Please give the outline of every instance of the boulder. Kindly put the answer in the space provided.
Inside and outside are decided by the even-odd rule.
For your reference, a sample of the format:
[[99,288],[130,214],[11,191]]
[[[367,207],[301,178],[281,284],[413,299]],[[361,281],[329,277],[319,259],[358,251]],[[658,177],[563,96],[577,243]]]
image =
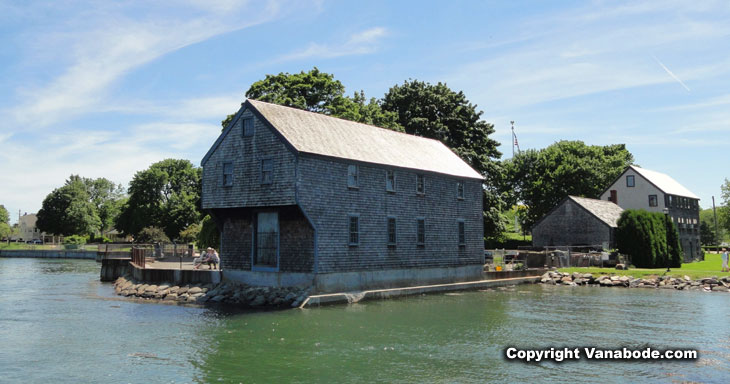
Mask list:
[[266,298],[263,296],[265,295],[259,294],[261,295],[257,295],[249,304],[249,305],[254,306],[260,306],[266,303]]
[[203,293],[202,288],[198,287],[199,286],[196,286],[189,288],[187,292],[191,295],[201,293],[201,294]]
[[169,293],[169,294],[165,296],[164,300],[168,300],[172,301],[173,300],[177,300],[178,296],[176,293]]
[[626,270],[628,269],[625,264],[619,263],[618,265],[617,263],[615,269],[618,270]]
[[178,294],[179,295],[186,294],[190,288],[190,287],[186,285],[179,288],[177,292]]

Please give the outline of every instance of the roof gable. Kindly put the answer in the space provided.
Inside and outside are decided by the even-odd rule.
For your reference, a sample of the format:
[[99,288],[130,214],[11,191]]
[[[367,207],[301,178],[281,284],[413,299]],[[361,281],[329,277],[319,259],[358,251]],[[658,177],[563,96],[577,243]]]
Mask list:
[[586,198],[574,196],[568,196],[568,198],[597,218],[606,224],[612,227],[617,227],[617,222],[624,209],[610,201]]
[[688,197],[695,199],[699,199],[699,197],[694,194],[671,177],[663,173],[658,172],[634,166],[629,166],[629,168],[635,171],[639,175],[666,194]]
[[478,173],[440,141],[425,138],[312,112],[249,99],[244,103],[244,107],[249,106],[273,128],[280,133],[283,138],[295,151],[299,152],[358,161],[426,171],[466,178],[483,179],[482,175]]

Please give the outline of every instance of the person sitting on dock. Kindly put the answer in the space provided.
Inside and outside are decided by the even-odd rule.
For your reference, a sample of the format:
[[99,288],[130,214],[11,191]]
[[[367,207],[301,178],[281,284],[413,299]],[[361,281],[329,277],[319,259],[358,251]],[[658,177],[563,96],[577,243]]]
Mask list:
[[209,247],[206,252],[205,258],[203,259],[203,263],[207,263],[208,264],[210,269],[216,269],[218,264],[219,264],[219,257],[217,253],[213,248]]
[[200,265],[204,262],[204,258],[205,259],[207,254],[205,253],[201,253],[200,256],[193,259],[193,269],[199,269]]

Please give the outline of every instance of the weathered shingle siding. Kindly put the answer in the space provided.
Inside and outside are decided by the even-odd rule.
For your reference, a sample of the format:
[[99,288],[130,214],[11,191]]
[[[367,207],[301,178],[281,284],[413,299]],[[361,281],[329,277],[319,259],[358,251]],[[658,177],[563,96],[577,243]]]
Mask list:
[[[218,208],[274,206],[295,204],[294,176],[296,159],[294,154],[289,150],[281,139],[266,124],[254,117],[254,137],[243,137],[243,119],[253,117],[253,113],[247,110],[242,113],[241,117],[203,166],[202,205],[204,209]],[[263,159],[273,159],[273,184],[261,184],[261,163]],[[233,186],[223,187],[223,166],[224,162],[231,162],[233,166]]]
[[[482,264],[483,256],[482,186],[481,180],[447,177],[425,172],[426,192],[423,197],[416,194],[416,172],[393,167],[396,173],[396,193],[386,192],[385,182],[386,166],[359,164],[359,189],[349,189],[347,185],[347,167],[355,162],[331,160],[319,157],[300,155],[298,166],[299,203],[317,228],[318,273],[417,267],[440,267]],[[360,230],[360,245],[355,247],[349,246],[348,215],[359,214]],[[397,244],[394,248],[387,245],[387,219],[390,215],[397,218]],[[416,244],[417,218],[425,218],[425,246],[421,247]],[[458,219],[464,220],[466,245],[461,248],[458,244]],[[464,200],[457,199],[457,181],[464,181]]]
[[550,246],[583,245],[600,245],[607,241],[611,247],[613,241],[611,228],[606,224],[571,200],[567,199],[532,228],[533,245],[537,247]]
[[[279,258],[279,272],[313,272],[314,256],[314,231],[297,206],[283,206],[263,210],[278,212],[279,216],[280,239]],[[223,222],[221,255],[222,265],[225,269],[252,271],[253,233],[253,221],[258,209],[228,209],[215,211],[218,218]]]

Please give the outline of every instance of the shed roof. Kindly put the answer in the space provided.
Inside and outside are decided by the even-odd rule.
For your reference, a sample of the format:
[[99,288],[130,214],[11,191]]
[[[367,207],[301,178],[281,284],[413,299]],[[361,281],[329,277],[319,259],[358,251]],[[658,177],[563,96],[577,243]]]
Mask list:
[[243,107],[249,106],[256,111],[275,129],[283,136],[296,151],[319,155],[426,171],[466,178],[483,179],[482,175],[478,173],[440,141],[398,132],[365,124],[289,107],[248,99]]
[[630,168],[654,185],[666,194],[676,195],[678,196],[689,197],[693,199],[699,199],[699,197],[694,194],[671,177],[663,173],[658,172],[631,165]]
[[585,209],[590,213],[611,227],[617,227],[617,222],[623,210],[621,207],[610,201],[600,200],[574,196],[569,196],[567,197]]

